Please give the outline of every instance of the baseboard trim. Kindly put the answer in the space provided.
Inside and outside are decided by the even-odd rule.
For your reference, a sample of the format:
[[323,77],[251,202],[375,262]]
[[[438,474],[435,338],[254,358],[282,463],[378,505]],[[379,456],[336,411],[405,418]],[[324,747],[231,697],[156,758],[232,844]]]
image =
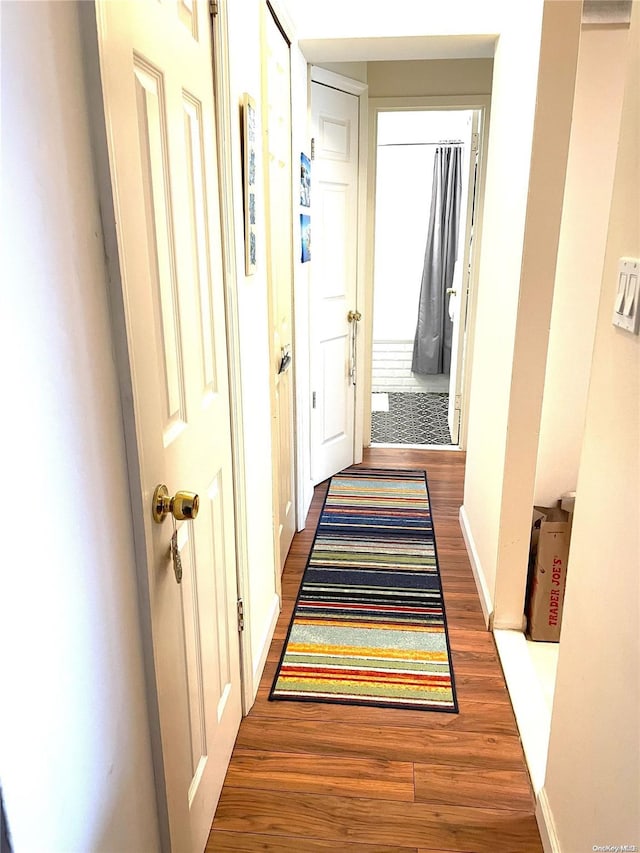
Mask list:
[[483,612],[485,624],[491,630],[493,618],[493,602],[486,581],[484,573],[471,531],[467,514],[464,505],[459,509],[459,518],[461,530],[468,554]]
[[534,792],[537,796],[544,786],[551,724],[551,710],[547,705],[530,656],[524,635],[518,631],[494,629],[494,638],[504,676],[517,724]]
[[548,799],[544,786],[539,792],[537,799],[535,815],[539,830],[544,851],[544,853],[562,853],[551,808]]
[[516,631],[525,634],[527,627],[527,620],[524,614],[520,620],[510,620],[506,621],[498,619],[494,616],[493,623],[493,630],[501,630]]
[[253,668],[253,690],[252,705],[255,700],[260,682],[262,676],[280,612],[280,600],[278,596],[274,594],[271,607],[270,614],[266,629],[260,647],[260,651]]

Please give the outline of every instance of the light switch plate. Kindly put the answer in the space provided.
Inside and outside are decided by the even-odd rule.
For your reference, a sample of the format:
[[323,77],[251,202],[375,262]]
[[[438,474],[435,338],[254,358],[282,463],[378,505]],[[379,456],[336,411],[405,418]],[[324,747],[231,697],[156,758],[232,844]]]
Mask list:
[[618,276],[612,323],[617,326],[638,336],[640,329],[640,259],[626,258],[620,258],[618,264]]

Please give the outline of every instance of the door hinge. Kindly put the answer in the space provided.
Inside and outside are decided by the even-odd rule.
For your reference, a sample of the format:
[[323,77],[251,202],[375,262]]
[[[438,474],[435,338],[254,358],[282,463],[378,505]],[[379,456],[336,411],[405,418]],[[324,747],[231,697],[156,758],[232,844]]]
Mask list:
[[219,7],[218,0],[210,0],[209,5],[210,13],[212,17],[217,17],[219,11]]
[[315,409],[316,407],[316,393],[314,390],[312,393],[312,408]]
[[238,631],[241,632],[244,630],[244,604],[243,599],[239,598],[237,602]]
[[315,158],[315,138],[311,138],[311,154],[310,158],[312,162]]
[[455,410],[460,411],[461,409],[461,395],[456,393],[455,398],[455,407],[454,405]]
[[472,140],[471,149],[473,153],[477,153],[479,149],[479,133],[475,131],[472,135]]

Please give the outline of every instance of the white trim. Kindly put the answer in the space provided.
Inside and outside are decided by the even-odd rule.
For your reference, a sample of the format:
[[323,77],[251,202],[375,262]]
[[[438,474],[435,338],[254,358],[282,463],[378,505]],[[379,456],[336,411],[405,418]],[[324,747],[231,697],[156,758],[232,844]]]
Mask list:
[[543,786],[537,796],[535,815],[538,826],[543,847],[545,853],[562,853],[553,815],[546,791]]
[[468,431],[469,405],[473,365],[470,357],[473,350],[478,287],[479,253],[482,237],[482,228],[491,98],[490,94],[464,95],[410,97],[382,97],[369,99],[369,118],[368,141],[369,147],[367,213],[366,235],[367,245],[371,247],[365,270],[365,286],[366,298],[364,315],[363,368],[365,376],[362,385],[364,393],[363,442],[369,447],[371,443],[371,413],[364,404],[370,396],[373,352],[373,322],[374,258],[375,229],[377,125],[379,112],[430,110],[468,110],[478,111],[481,117],[479,163],[477,186],[476,217],[476,229],[473,247],[472,272],[466,316],[466,337],[463,355],[462,405],[458,441],[458,447],[462,450],[466,449]]
[[453,452],[460,452],[461,448],[456,445],[421,444],[394,443],[372,443],[370,446],[377,448],[386,449],[422,450]]
[[532,661],[527,648],[527,642],[523,633],[516,630],[494,630],[494,637],[511,702],[514,712],[533,788],[536,794],[542,789],[545,779],[551,720],[551,710],[546,702]]
[[273,596],[269,620],[259,648],[259,652],[254,663],[252,677],[253,675],[254,692],[251,702],[251,706],[255,700],[262,675],[266,662],[280,612],[280,600],[277,594]]
[[370,98],[369,102],[373,112],[424,110],[432,109],[444,111],[449,109],[454,110],[460,110],[489,109],[492,95],[488,94],[427,96],[417,97],[410,96],[396,97],[384,97]]
[[250,604],[250,586],[247,535],[246,484],[240,355],[240,336],[237,297],[236,243],[233,210],[233,188],[231,140],[231,120],[228,21],[227,4],[222,2],[212,24],[212,36],[220,197],[223,271],[224,280],[232,456],[235,526],[236,564],[238,596],[244,601],[245,629],[239,636],[243,714],[247,714],[253,702],[254,691],[253,674],[250,663],[252,659]]
[[479,139],[478,173],[476,187],[476,206],[475,232],[473,241],[471,263],[471,279],[469,283],[469,296],[466,317],[466,333],[464,345],[463,364],[462,409],[459,433],[459,444],[462,449],[466,449],[468,436],[470,399],[473,368],[472,356],[474,349],[479,282],[480,254],[482,239],[484,216],[484,203],[486,180],[490,115],[490,98],[487,98],[484,107],[479,108],[481,125]]
[[[367,303],[366,295],[367,287],[366,265],[369,245],[367,241],[367,199],[368,185],[367,176],[369,155],[368,150],[368,86],[352,80],[355,88],[362,86],[359,97],[359,135],[357,223],[357,256],[356,307],[363,306],[362,313],[366,313]],[[365,328],[358,323],[356,329],[356,381],[354,407],[354,463],[361,463],[363,458],[364,436],[364,419],[365,401],[370,400],[370,389],[366,380]]]
[[[313,496],[313,486],[311,480],[311,401],[310,350],[311,343],[309,294],[310,290],[310,264],[295,262],[293,269],[293,334],[295,358],[292,367],[295,379],[296,455],[296,530],[300,531],[305,528],[306,520]],[[292,106],[291,124],[292,138],[292,163],[296,163],[301,151],[310,156],[310,99],[311,95],[310,68],[298,48],[292,46],[291,57],[291,84]],[[296,170],[292,168],[292,201],[294,205],[292,220],[293,246],[299,245],[300,237],[299,213],[301,209],[295,204],[299,194],[300,180]],[[302,370],[299,354],[304,346],[307,363]],[[305,94],[302,98],[303,72]]]
[[516,631],[517,632],[524,633],[527,627],[526,620],[526,616],[523,614],[520,620],[516,622],[509,620],[504,621],[494,616],[492,623],[492,629],[497,630]]
[[346,77],[318,66],[311,65],[311,81],[316,82],[359,97],[368,92],[368,84],[351,78]]
[[363,364],[364,379],[363,384],[364,397],[363,404],[363,442],[367,447],[371,446],[372,424],[371,407],[373,356],[374,259],[375,251],[375,215],[377,164],[377,141],[378,110],[375,103],[380,99],[369,98],[369,116],[368,139],[369,162],[367,169],[366,227],[366,244],[369,248],[365,269],[365,294],[363,316],[364,359]]
[[464,505],[460,507],[459,516],[460,525],[470,562],[481,604],[485,621],[485,625],[489,628],[491,624],[493,616],[493,604],[492,599],[481,564],[478,552],[474,541],[465,507]]

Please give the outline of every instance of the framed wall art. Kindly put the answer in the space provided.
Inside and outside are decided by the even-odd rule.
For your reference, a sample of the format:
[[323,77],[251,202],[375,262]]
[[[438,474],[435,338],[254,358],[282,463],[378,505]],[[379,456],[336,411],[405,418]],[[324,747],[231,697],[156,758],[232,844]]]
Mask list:
[[248,93],[243,94],[243,148],[244,194],[245,242],[245,275],[252,275],[256,272],[257,262],[256,228],[257,200],[256,163],[257,159],[256,150],[257,144],[256,131],[256,108],[255,101]]
[[300,205],[304,207],[310,207],[311,203],[310,197],[311,181],[311,163],[309,157],[305,154],[301,152],[301,171],[300,194]]
[[311,261],[311,219],[309,215],[305,214],[300,214],[301,236],[301,262],[304,263]]

